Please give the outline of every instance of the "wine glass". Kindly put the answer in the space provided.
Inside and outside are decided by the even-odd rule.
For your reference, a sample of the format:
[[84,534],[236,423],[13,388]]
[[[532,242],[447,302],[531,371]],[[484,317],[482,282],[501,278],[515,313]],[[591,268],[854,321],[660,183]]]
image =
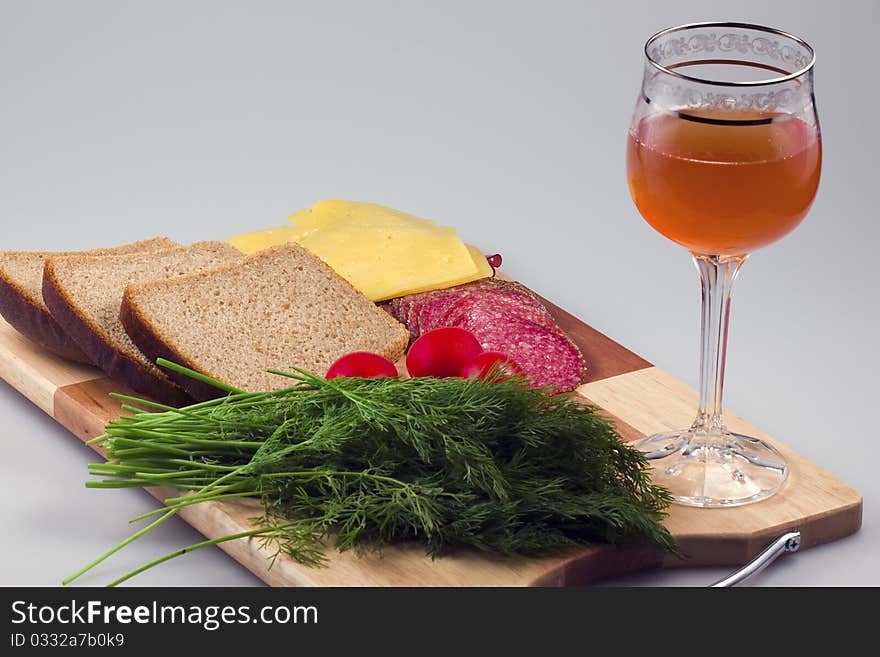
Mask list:
[[646,43],[643,81],[627,139],[627,171],[630,193],[641,215],[659,233],[690,250],[702,283],[702,315],[699,408],[693,424],[687,429],[650,436],[637,444],[654,466],[654,481],[668,488],[678,503],[702,507],[738,506],[762,500],[780,490],[790,471],[779,451],[757,438],[729,432],[722,415],[722,393],[732,286],[748,254],[785,236],[802,221],[813,201],[820,180],[821,140],[813,93],[814,50],[802,39],[770,27],[728,22],[685,24],[656,33]]

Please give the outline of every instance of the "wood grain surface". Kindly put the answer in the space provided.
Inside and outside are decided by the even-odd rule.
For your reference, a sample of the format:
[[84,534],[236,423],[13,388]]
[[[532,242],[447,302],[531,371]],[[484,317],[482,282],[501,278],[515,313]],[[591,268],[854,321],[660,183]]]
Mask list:
[[[730,429],[762,438],[777,447],[789,461],[791,474],[781,493],[757,504],[727,509],[700,509],[674,505],[666,522],[688,558],[682,562],[645,547],[618,548],[607,546],[571,549],[541,558],[506,558],[465,550],[432,561],[416,546],[386,548],[382,553],[361,556],[329,550],[327,567],[308,568],[281,557],[269,569],[269,554],[254,539],[242,539],[222,544],[221,548],[267,583],[274,586],[486,586],[581,585],[633,570],[659,566],[736,565],[746,562],[781,533],[797,528],[802,534],[802,549],[847,536],[860,528],[862,501],[857,491],[727,410]],[[598,406],[616,420],[622,437],[630,441],[657,431],[682,428],[692,421],[697,401],[695,391],[553,304],[547,306],[585,354],[589,369],[587,381],[576,391],[587,401]],[[38,348],[0,319],[0,376],[82,440],[102,434],[105,423],[121,414],[119,404],[108,396],[109,391],[131,392],[92,368],[69,363]],[[245,530],[260,507],[253,501],[200,504],[183,510],[180,515],[205,536],[216,537]],[[169,496],[170,490],[150,489],[157,500]]]

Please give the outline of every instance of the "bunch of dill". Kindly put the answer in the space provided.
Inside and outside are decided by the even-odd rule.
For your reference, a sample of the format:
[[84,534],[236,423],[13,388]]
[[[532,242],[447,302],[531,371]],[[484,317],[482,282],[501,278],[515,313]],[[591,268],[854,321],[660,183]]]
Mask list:
[[487,381],[456,378],[339,378],[327,380],[304,371],[274,373],[292,378],[292,387],[274,392],[246,393],[231,389],[180,366],[165,362],[166,366],[225,388],[228,396],[177,410],[134,398],[121,397],[151,411],[127,404],[130,414],[109,423],[99,441],[107,451],[109,462],[90,465],[90,472],[106,479],[86,484],[93,487],[171,486],[183,493],[167,500],[161,517],[70,578],[74,578],[189,505],[237,497],[259,497],[266,509],[253,530],[214,539],[174,552],[117,580],[114,584],[186,551],[236,538],[257,537],[277,551],[305,564],[318,565],[323,561],[322,540],[331,536],[338,548],[374,549],[394,542],[419,541],[433,557],[450,548],[465,546],[507,555],[534,554],[566,546],[596,542],[648,542],[670,550],[675,542],[661,522],[671,498],[666,490],[651,484],[648,465],[641,453],[622,442],[612,423],[583,402],[530,387],[523,378],[490,377]]

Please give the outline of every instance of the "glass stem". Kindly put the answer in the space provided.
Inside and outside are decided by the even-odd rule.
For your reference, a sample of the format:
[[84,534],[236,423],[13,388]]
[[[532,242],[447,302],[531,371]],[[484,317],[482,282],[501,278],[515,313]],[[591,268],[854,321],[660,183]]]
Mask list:
[[693,254],[693,259],[701,278],[702,302],[701,335],[700,393],[699,410],[692,429],[695,434],[717,435],[726,432],[722,411],[722,398],[727,344],[730,307],[733,285],[746,256],[714,256]]

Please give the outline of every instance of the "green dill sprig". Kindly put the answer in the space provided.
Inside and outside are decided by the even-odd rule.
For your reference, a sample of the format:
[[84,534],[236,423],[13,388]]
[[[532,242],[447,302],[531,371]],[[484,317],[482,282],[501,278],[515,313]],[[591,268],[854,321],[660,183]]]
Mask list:
[[[110,422],[97,442],[107,451],[108,462],[90,465],[90,473],[103,479],[86,483],[91,487],[165,486],[182,491],[159,509],[134,519],[161,516],[69,578],[65,584],[192,504],[248,497],[259,498],[266,510],[252,530],[203,542],[171,553],[120,578],[113,585],[180,554],[237,538],[257,538],[263,545],[306,565],[322,565],[325,538],[339,549],[367,550],[398,542],[420,542],[432,557],[452,548],[467,547],[509,555],[527,555],[579,544],[645,542],[674,550],[674,540],[661,523],[671,499],[667,490],[651,484],[648,464],[641,453],[623,443],[612,423],[587,404],[532,388],[521,378],[490,377],[487,381],[456,378],[336,378],[329,381],[302,370],[274,373],[291,378],[290,388],[253,394],[224,387],[225,397],[179,409],[116,394],[131,414]],[[197,374],[167,361],[162,364],[190,376]]]

